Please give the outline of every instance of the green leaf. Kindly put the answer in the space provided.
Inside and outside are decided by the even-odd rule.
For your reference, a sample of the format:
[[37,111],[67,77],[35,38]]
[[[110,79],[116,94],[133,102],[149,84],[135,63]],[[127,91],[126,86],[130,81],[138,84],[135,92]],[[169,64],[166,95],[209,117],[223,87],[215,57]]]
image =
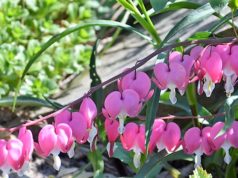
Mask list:
[[215,11],[219,12],[228,4],[228,0],[209,0],[209,2],[211,6]]
[[44,96],[43,96],[46,102],[50,104],[54,109],[62,109],[64,107],[66,106],[60,104],[60,103],[53,101],[52,101],[46,97]]
[[[126,24],[110,20],[86,20],[88,21],[84,21],[77,25],[73,27],[69,28],[62,32],[56,35],[55,35],[42,45],[41,49],[33,56],[30,59],[25,67],[20,80],[19,79],[18,85],[16,89],[15,96],[15,101],[19,92],[21,85],[22,82],[25,76],[31,67],[37,60],[41,55],[44,52],[51,46],[58,41],[68,35],[74,32],[81,30],[81,29],[93,26],[97,26],[112,27],[121,28],[126,30],[131,31],[138,35],[144,39],[145,39],[151,43],[153,43],[152,42],[151,38],[138,31],[138,30]],[[13,111],[14,109],[15,102],[13,104]]]
[[[17,97],[17,100],[16,105],[21,106],[30,106],[43,107],[54,108],[53,106],[46,101],[35,97],[27,96],[21,96]],[[1,107],[8,106],[12,106],[12,105],[14,101],[14,97],[6,97],[1,99],[0,100],[0,105]]]
[[171,39],[171,38],[180,33],[187,28],[194,24],[196,24],[201,21],[213,14],[215,12],[212,7],[211,7],[209,3],[206,4],[195,10],[194,10],[177,23],[170,31],[166,36],[163,42],[161,43],[165,43]]
[[152,6],[155,11],[161,11],[159,10],[164,9],[165,5],[166,6],[168,2],[168,0],[158,0],[160,1],[156,0],[150,0],[150,2]]
[[204,168],[199,167],[193,171],[193,175],[190,175],[189,178],[212,178],[212,175],[207,173],[206,170],[202,169]]
[[175,10],[184,9],[182,8],[187,9],[196,9],[202,6],[201,5],[201,4],[196,3],[187,1],[178,1],[180,2],[175,2],[170,4],[166,4],[168,5],[164,8],[159,10],[155,10],[154,8],[149,10],[148,13],[150,15],[155,15],[159,13],[163,13]]
[[234,11],[236,11],[238,7],[238,0],[230,0],[229,3],[229,7]]
[[138,35],[144,39],[148,40],[151,44],[152,43],[151,38],[143,34],[136,29],[126,24],[110,20],[89,20],[87,21],[81,22],[81,24],[79,24],[73,27],[69,28],[62,32],[56,35],[55,35],[42,45],[41,49],[29,60],[25,68],[21,77],[21,80],[23,80],[26,74],[32,65],[39,57],[42,53],[56,42],[68,35],[74,32],[82,29],[87,27],[96,26],[112,27],[121,28],[126,30],[131,31]]
[[154,94],[152,98],[147,104],[146,117],[146,121],[145,125],[146,129],[146,148],[148,148],[148,146],[149,142],[152,129],[153,123],[154,123],[154,119],[155,119],[159,104],[160,96],[160,94],[161,90],[153,84]]
[[[220,19],[219,18],[219,22],[218,20],[214,25],[212,25],[208,31],[211,31],[209,32],[214,33],[229,21],[232,17],[232,13],[230,13],[228,14]],[[234,14],[234,17],[238,16],[238,12],[237,10]]]
[[[101,80],[96,70],[96,57],[97,49],[98,39],[95,43],[95,45],[93,47],[90,59],[89,69],[91,81],[91,88],[97,85],[101,84]],[[93,99],[96,104],[98,109],[100,110],[102,106],[103,102],[103,90],[101,87],[100,89],[93,93],[92,96]]]
[[232,97],[228,97],[224,106],[225,114],[225,124],[223,128],[218,134],[216,137],[218,137],[225,133],[227,129],[228,129],[232,126],[231,125],[235,119],[235,110],[238,108],[236,107],[238,104],[238,96],[230,96]]
[[213,33],[206,31],[202,31],[204,32],[197,32],[191,36],[188,40],[192,40],[190,41],[196,40],[200,40],[209,38],[209,36]]
[[146,162],[135,177],[138,178],[148,178],[155,177],[161,170],[164,166],[164,164],[168,162],[169,161],[180,160],[184,160],[191,161],[193,160],[193,156],[186,154],[181,150],[176,152],[175,152],[168,155],[162,158],[157,155],[152,155]]
[[122,146],[121,143],[116,142],[115,144],[115,148],[116,148],[114,152],[113,157],[118,159],[124,163],[129,164],[133,164],[133,162],[132,158],[129,153],[130,152],[125,151]]
[[95,151],[90,151],[88,154],[88,158],[90,161],[93,167],[94,173],[94,177],[103,177],[102,175],[104,168],[104,163],[103,159],[102,154],[97,148]]
[[238,160],[238,151],[237,149],[233,149],[231,152],[231,155],[232,159],[229,165],[227,165],[225,173],[225,178],[237,178],[237,173],[236,166],[237,168],[236,164]]

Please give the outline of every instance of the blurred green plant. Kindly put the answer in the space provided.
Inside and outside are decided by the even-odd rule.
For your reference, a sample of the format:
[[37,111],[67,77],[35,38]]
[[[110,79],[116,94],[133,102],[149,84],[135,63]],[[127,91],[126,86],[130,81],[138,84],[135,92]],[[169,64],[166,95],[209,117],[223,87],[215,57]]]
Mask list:
[[[41,45],[53,36],[74,25],[77,24],[83,20],[95,19],[102,14],[109,11],[109,8],[100,4],[97,0],[79,0],[75,1],[53,0],[4,0],[0,2],[0,51],[0,97],[12,95],[23,72],[25,65],[34,54],[39,51]],[[88,66],[91,52],[91,47],[90,42],[95,40],[95,32],[93,27],[87,27],[67,36],[67,38],[56,43],[48,50],[44,54],[40,56],[40,60],[34,63],[27,76],[24,84],[20,90],[20,95],[29,95],[39,97],[51,95],[58,91],[61,86],[57,84],[71,74],[75,73],[79,73],[84,70],[84,68]]]

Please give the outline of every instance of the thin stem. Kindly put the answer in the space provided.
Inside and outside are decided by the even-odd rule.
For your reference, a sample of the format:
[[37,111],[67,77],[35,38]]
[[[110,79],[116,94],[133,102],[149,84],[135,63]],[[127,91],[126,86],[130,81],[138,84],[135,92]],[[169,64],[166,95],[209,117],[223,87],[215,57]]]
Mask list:
[[[222,113],[219,113],[212,115],[198,116],[200,115],[196,116],[181,116],[171,115],[158,117],[158,119],[167,120],[182,119],[184,120],[187,119],[185,120],[190,119],[201,119],[199,118],[208,119],[212,119],[216,117],[225,116],[225,112],[220,112]],[[147,118],[144,116],[139,115],[138,117],[140,120],[144,120]]]
[[152,21],[151,20],[150,16],[148,14],[143,2],[143,0],[138,0],[139,5],[143,13],[144,14],[147,21],[150,26],[152,34],[154,37],[157,43],[158,46],[160,42],[161,44],[161,40]]
[[172,44],[156,50],[144,58],[140,60],[138,60],[134,66],[123,72],[107,80],[96,86],[91,88],[85,95],[73,101],[63,108],[57,111],[33,121],[29,121],[24,124],[22,124],[18,126],[10,128],[0,128],[0,132],[12,132],[16,131],[22,127],[23,126],[28,127],[26,126],[31,126],[48,119],[54,117],[59,113],[64,110],[69,108],[82,102],[83,99],[90,96],[96,91],[106,85],[110,84],[116,80],[126,75],[142,66],[146,63],[151,59],[161,53],[172,49],[176,47],[182,46],[184,47],[197,44],[215,44],[233,42],[237,42],[238,40],[237,38],[231,37],[226,37],[224,38],[217,38],[213,39],[213,38],[202,40],[186,41]]
[[131,12],[131,15],[141,24],[143,28],[147,30],[152,37],[153,39],[156,43],[153,45],[157,46],[158,46],[158,45],[161,41],[158,37],[157,33],[154,32],[150,24],[145,20],[140,12],[137,8],[132,1],[128,2],[124,0],[117,0],[122,6]]

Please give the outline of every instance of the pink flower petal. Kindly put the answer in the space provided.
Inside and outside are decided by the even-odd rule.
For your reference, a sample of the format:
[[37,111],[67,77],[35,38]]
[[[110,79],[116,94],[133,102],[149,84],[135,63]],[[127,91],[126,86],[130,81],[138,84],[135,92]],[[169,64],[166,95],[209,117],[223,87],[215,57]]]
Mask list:
[[82,101],[79,112],[83,114],[85,118],[86,117],[88,121],[88,128],[91,128],[92,123],[95,118],[96,118],[97,114],[97,108],[94,102],[91,98],[87,97],[89,98],[86,98]]
[[189,154],[193,154],[197,149],[199,149],[200,146],[202,141],[201,134],[201,130],[198,128],[196,127],[194,127],[189,129],[185,132],[184,139],[183,147],[185,152]]
[[55,121],[55,125],[62,123],[64,123],[69,124],[69,123],[71,119],[71,112],[66,109],[64,110],[57,115],[56,115],[54,119]]
[[23,144],[19,139],[12,139],[10,140],[9,140],[7,144],[7,148],[8,152],[7,161],[11,167],[15,170],[19,170],[22,166],[24,162],[24,158],[22,154]]
[[53,125],[47,125],[43,127],[39,133],[38,137],[38,141],[40,148],[44,154],[48,156],[55,147],[55,146],[57,142],[57,135],[55,133],[55,129]]
[[125,126],[125,130],[123,134],[122,136],[121,134],[121,141],[122,145],[125,150],[130,151],[132,150],[135,144],[137,134],[139,129],[137,124],[133,123],[129,123]]
[[176,147],[177,149],[177,146],[180,140],[181,134],[180,128],[179,127],[176,123],[172,122],[168,123],[163,133],[161,138],[163,143],[167,149],[167,150],[171,152],[175,150]]
[[223,72],[222,74],[222,62],[221,58],[218,53],[214,52],[212,52],[210,58],[207,59],[205,67],[206,69],[206,71],[209,75],[211,79],[214,83],[216,83],[220,82]]
[[72,131],[69,125],[67,124],[61,123],[56,126],[55,131],[57,135],[57,145],[60,149],[61,152],[66,153],[69,151],[73,143]]
[[121,111],[122,108],[121,93],[117,91],[113,91],[115,92],[112,92],[108,95],[107,96],[105,100],[104,105],[105,109],[110,117],[115,118],[116,118]]
[[115,142],[119,135],[118,130],[119,126],[119,122],[117,120],[111,119],[106,119],[105,122],[105,129],[109,142]]
[[75,138],[77,142],[81,144],[86,142],[87,140],[88,135],[87,126],[87,120],[81,113],[77,112],[73,112],[72,115],[72,119],[70,123],[69,124],[70,128],[71,127],[73,135]]
[[159,88],[162,89],[162,90],[167,88],[168,80],[169,69],[167,65],[164,63],[159,63],[155,65],[154,70],[154,74],[158,83],[157,83]]
[[124,76],[121,80],[121,86],[122,90],[128,89],[132,89],[136,91],[140,97],[140,99],[141,99],[145,98],[148,94],[151,86],[151,81],[147,74],[143,72],[140,72],[134,71]]
[[137,116],[139,111],[140,111],[141,106],[140,104],[140,100],[139,96],[134,90],[130,89],[125,89],[127,90],[124,90],[122,94],[123,102],[123,109],[127,114],[129,116],[133,117]]
[[153,151],[156,146],[157,142],[158,144],[160,140],[166,126],[166,122],[165,124],[164,120],[160,119],[155,119],[154,122],[152,129],[152,131],[149,144],[149,149],[150,153]]

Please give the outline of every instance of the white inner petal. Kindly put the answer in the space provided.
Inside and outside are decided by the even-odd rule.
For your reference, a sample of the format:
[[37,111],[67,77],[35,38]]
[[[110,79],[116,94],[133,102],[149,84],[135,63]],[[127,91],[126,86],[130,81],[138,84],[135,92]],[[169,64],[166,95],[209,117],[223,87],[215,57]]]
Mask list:
[[164,144],[160,141],[158,141],[160,142],[156,144],[158,151],[159,152],[165,149],[166,148]]
[[96,138],[97,133],[97,129],[93,124],[92,127],[89,132],[89,136],[87,140],[90,144],[90,148],[92,148],[92,146],[95,136]]
[[10,173],[10,169],[11,169],[9,165],[5,164],[1,167],[2,173],[2,177],[5,178],[9,178],[9,175],[8,174]]
[[201,165],[201,157],[203,153],[201,149],[200,148],[194,152],[195,154],[195,163],[194,168],[200,167]]
[[215,85],[212,81],[208,75],[205,75],[204,81],[205,80],[203,87],[203,91],[204,91],[207,97],[210,97],[215,87]]
[[4,178],[9,178],[9,177],[8,173],[4,172],[3,171],[2,176]]
[[227,165],[228,164],[230,163],[232,158],[231,157],[229,151],[229,150],[231,146],[227,141],[222,145],[223,150],[224,148],[225,154],[224,161]]
[[179,93],[183,96],[185,93],[185,89],[181,90],[180,88]]
[[106,147],[106,149],[108,153],[109,156],[110,154],[110,143],[109,141]]
[[139,149],[135,148],[137,149],[134,149],[135,155],[134,153],[133,161],[135,168],[139,168],[140,166],[141,153]]
[[200,94],[201,92],[200,93],[201,89],[201,81],[199,79],[197,89],[197,93]]
[[124,132],[124,121],[126,117],[126,115],[122,113],[123,114],[121,114],[118,116],[119,120],[119,125],[118,130],[119,134],[123,134]]
[[234,92],[234,88],[232,80],[232,76],[230,75],[231,76],[226,76],[225,88],[227,96],[228,96],[232,95],[230,94]]
[[175,87],[171,87],[170,90],[171,90],[170,93],[169,97],[172,104],[175,104],[177,102],[176,93]]
[[70,149],[67,153],[70,159],[71,158],[73,157],[75,153],[74,150],[75,146],[75,142],[74,141]]
[[53,163],[54,170],[55,168],[58,172],[61,166],[61,160],[59,156],[57,155],[53,155],[54,165]]
[[24,175],[24,174],[29,168],[29,163],[30,165],[29,161],[25,161],[21,169],[17,172],[18,176],[20,176],[20,177]]

